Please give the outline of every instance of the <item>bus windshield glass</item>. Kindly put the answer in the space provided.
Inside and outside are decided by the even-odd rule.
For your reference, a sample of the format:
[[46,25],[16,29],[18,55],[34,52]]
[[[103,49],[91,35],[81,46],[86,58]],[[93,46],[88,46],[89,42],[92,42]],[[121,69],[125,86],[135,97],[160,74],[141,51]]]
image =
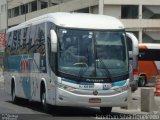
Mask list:
[[63,74],[73,75],[74,76],[86,78],[110,78],[119,76],[124,75],[128,73],[128,59],[126,45],[126,39],[125,32],[122,30],[118,30],[120,31],[114,30],[110,31],[108,30],[104,31],[92,30],[83,30],[62,28],[58,30],[59,44],[58,51],[58,71]]

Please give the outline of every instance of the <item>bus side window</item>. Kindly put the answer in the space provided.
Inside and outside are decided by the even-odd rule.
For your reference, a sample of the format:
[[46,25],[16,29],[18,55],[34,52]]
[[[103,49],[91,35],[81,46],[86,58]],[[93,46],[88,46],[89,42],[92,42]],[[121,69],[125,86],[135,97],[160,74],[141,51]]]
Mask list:
[[17,54],[20,54],[20,48],[21,36],[21,29],[20,29],[18,30],[17,31]]
[[132,51],[133,47],[132,49],[132,40],[127,36],[126,38],[128,51]]
[[7,47],[7,53],[10,54],[11,54],[11,50],[13,39],[13,32],[10,32],[8,36]]
[[30,45],[28,45],[29,49],[29,53],[34,53],[35,51],[35,40],[36,30],[37,26],[31,26],[30,31],[29,40],[28,44]]
[[11,54],[16,54],[17,44],[17,30],[13,32],[13,41],[11,49]]
[[132,59],[133,55],[132,57],[133,49],[132,42],[131,37],[130,39],[127,35],[126,39],[127,47],[129,55],[129,59],[132,60],[133,58]]
[[38,33],[39,25],[36,25],[35,34],[34,45],[33,49],[34,47],[34,51],[32,52],[37,53],[38,53],[38,43],[39,39],[38,41],[39,37],[38,39]]
[[26,49],[27,51],[25,52],[29,53],[29,40],[30,42],[29,36],[31,31],[31,27],[28,27],[26,40]]
[[25,28],[24,31],[24,33],[23,37],[24,35],[23,42],[23,53],[26,54],[28,53],[27,44],[27,36],[28,28]]
[[42,71],[45,72],[46,72],[46,61],[45,46],[45,23],[41,23],[43,24],[38,25],[37,38],[38,36],[37,41],[37,52],[41,53],[40,54],[40,66]]
[[37,44],[37,53],[38,51],[41,55],[45,54],[45,24],[44,23],[39,25],[38,25],[36,38]]
[[27,28],[23,28],[21,31],[21,37],[20,46],[20,50],[21,54],[26,54],[27,52],[26,47],[27,49],[26,44],[26,40],[27,32]]
[[141,49],[140,47],[139,52],[138,60],[139,58],[139,60],[148,61],[160,61],[160,57],[158,53],[160,52],[160,50],[158,49]]

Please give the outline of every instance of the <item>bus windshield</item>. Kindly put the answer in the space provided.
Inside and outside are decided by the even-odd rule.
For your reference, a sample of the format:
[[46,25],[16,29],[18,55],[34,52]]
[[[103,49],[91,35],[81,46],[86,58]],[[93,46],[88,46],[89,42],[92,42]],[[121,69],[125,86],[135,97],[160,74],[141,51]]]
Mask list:
[[79,77],[88,78],[110,78],[118,76],[125,75],[128,73],[128,61],[125,38],[126,40],[125,32],[122,30],[117,31],[117,30],[108,31],[108,30],[104,31],[92,30],[83,30],[62,28],[58,30],[59,43],[58,62],[59,63],[58,67],[58,71],[63,74],[67,74]]

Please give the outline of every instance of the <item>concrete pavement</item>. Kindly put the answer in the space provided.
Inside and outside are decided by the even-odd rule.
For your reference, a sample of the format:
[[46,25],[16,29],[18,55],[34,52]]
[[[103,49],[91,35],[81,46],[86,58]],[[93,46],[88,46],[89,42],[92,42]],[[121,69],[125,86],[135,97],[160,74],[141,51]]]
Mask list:
[[127,113],[138,114],[156,114],[160,115],[160,96],[154,96],[155,103],[156,105],[155,106],[155,110],[154,108],[153,112],[149,113],[150,112],[142,112],[141,109],[141,87],[139,87],[138,90],[133,93],[132,94],[132,100],[133,108],[131,109],[114,108],[118,110],[116,111],[119,111],[123,113]]

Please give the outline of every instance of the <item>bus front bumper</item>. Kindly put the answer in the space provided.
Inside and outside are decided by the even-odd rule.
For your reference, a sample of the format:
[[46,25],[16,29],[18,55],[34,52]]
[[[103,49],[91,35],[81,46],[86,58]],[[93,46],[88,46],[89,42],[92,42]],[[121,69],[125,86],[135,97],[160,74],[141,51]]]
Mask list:
[[127,101],[128,91],[124,91],[120,93],[112,95],[83,95],[75,94],[73,93],[60,88],[58,88],[57,91],[56,105],[61,106],[73,106],[90,107],[126,107],[127,105]]

